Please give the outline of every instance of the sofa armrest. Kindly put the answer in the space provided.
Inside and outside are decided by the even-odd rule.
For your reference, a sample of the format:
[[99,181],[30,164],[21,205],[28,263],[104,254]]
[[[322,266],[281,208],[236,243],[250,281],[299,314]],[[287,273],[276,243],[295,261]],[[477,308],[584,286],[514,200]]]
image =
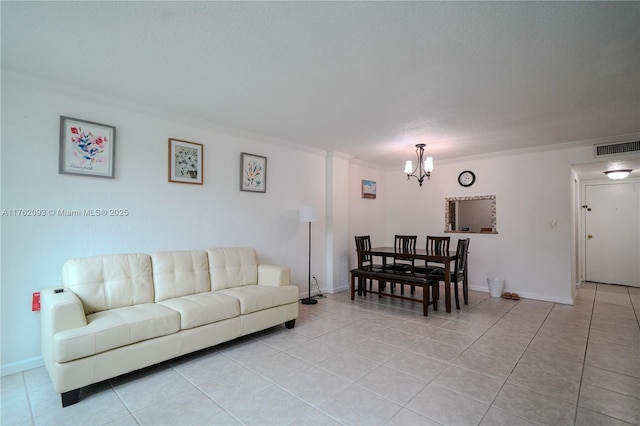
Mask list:
[[48,288],[41,291],[41,312],[43,324],[42,332],[53,335],[58,332],[87,325],[85,312],[81,301],[75,293],[65,288],[63,292],[55,293],[54,288]]
[[53,288],[46,288],[41,291],[41,355],[51,375],[53,361],[54,335],[61,331],[82,327],[87,325],[86,318],[81,300],[71,291],[65,288],[63,292],[56,293]]
[[290,269],[286,267],[270,265],[258,265],[258,285],[262,285],[276,287],[290,285]]

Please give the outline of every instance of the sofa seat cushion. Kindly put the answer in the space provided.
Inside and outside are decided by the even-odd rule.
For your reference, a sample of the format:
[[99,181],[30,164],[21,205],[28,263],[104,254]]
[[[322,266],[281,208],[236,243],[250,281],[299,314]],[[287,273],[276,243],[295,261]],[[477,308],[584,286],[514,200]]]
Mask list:
[[89,356],[142,341],[178,332],[180,328],[180,314],[176,311],[162,305],[153,303],[147,303],[138,305],[118,308],[87,315],[87,326],[67,330],[54,334],[54,361],[61,363]]
[[240,302],[240,311],[243,315],[278,306],[284,305],[298,301],[298,297],[299,291],[297,286],[290,285],[277,287],[264,286],[260,285],[247,285],[239,287],[231,288],[215,292],[220,293],[237,298]]
[[166,300],[158,303],[168,307],[180,313],[181,329],[189,329],[227,319],[240,316],[240,303],[236,298],[216,292],[205,292]]

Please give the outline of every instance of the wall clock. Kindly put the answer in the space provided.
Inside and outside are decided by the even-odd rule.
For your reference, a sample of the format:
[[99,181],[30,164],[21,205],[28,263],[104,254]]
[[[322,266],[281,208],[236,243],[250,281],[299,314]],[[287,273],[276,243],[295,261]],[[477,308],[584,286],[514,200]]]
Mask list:
[[471,171],[466,170],[460,173],[458,177],[458,182],[461,186],[466,187],[468,187],[474,184],[476,178],[474,173]]

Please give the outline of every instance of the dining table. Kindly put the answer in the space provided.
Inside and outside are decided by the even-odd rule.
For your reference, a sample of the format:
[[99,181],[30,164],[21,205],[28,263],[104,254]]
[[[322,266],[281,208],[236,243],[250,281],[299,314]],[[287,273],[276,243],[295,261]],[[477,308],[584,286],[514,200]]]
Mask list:
[[408,250],[403,250],[393,247],[375,247],[368,250],[362,250],[357,252],[358,256],[358,264],[361,264],[362,256],[368,255],[382,258],[382,265],[386,265],[388,258],[400,257],[404,259],[422,260],[429,263],[434,263],[441,264],[444,270],[444,282],[445,304],[446,312],[451,313],[451,262],[456,260],[458,254],[454,251],[443,252],[435,250],[421,249],[417,248]]

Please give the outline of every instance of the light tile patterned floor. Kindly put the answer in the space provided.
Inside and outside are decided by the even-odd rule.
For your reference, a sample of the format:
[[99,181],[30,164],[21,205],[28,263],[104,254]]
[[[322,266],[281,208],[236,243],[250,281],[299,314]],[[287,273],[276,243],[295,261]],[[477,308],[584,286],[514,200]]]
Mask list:
[[370,295],[350,301],[348,292],[328,296],[312,306],[300,305],[300,316],[293,331],[278,327],[83,389],[80,402],[63,410],[43,367],[1,378],[1,425],[74,425],[78,424],[145,425],[332,425],[347,424],[370,425],[609,425],[640,424],[640,289],[587,283],[580,288],[574,306],[530,300],[514,301],[488,297],[486,293],[470,292],[470,304],[450,314],[431,311],[423,318],[420,304]]

